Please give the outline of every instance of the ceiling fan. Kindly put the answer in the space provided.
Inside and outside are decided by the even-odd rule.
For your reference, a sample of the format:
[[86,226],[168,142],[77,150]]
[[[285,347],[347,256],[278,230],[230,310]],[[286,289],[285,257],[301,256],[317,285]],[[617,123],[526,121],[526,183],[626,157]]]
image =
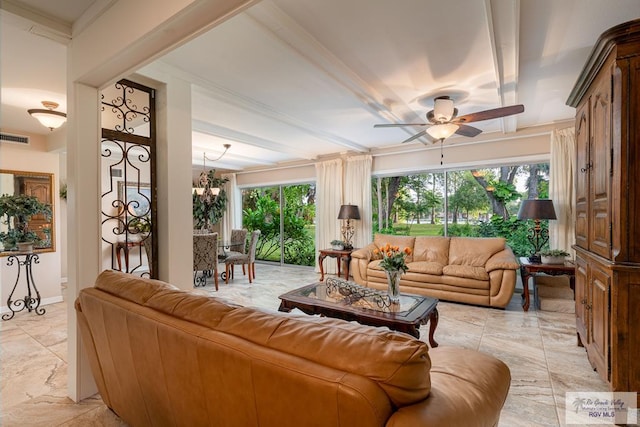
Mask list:
[[384,124],[375,124],[374,127],[395,127],[418,126],[429,126],[401,143],[409,142],[421,137],[426,136],[433,142],[439,141],[441,142],[455,133],[463,136],[474,137],[481,133],[482,130],[466,124],[467,123],[475,122],[504,117],[524,112],[524,107],[522,104],[514,105],[467,114],[459,117],[457,108],[454,108],[454,101],[448,96],[439,96],[434,99],[434,109],[428,112],[426,116],[428,123],[406,123]]

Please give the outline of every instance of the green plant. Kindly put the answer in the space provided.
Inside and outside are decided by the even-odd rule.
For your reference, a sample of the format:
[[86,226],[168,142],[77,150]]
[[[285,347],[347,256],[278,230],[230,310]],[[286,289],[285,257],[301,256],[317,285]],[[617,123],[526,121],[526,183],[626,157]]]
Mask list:
[[374,250],[374,255],[382,255],[382,260],[379,265],[387,271],[401,271],[405,274],[409,267],[406,264],[406,256],[410,255],[412,251],[410,248],[406,247],[401,251],[398,246],[392,246],[387,243],[384,247]]
[[346,243],[341,240],[333,240],[329,243],[332,245],[336,246],[340,246],[340,245],[344,246]]
[[570,255],[569,253],[561,249],[547,249],[549,250],[544,250],[540,251],[540,255],[542,256],[551,257],[565,257]]
[[0,198],[0,216],[2,223],[8,226],[8,230],[0,233],[0,241],[2,241],[5,249],[9,249],[15,247],[16,243],[23,242],[33,242],[37,245],[42,242],[36,233],[29,229],[29,221],[33,215],[43,214],[49,218],[52,213],[50,205],[40,202],[36,197],[23,195],[13,195],[3,194]]

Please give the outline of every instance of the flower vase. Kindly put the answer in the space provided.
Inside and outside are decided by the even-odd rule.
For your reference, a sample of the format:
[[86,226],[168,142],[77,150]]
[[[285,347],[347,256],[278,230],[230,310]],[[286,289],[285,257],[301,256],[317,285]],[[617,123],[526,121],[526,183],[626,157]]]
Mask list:
[[398,270],[385,270],[387,278],[388,284],[388,294],[391,304],[399,304],[400,300],[399,296],[400,292],[399,290],[400,280],[402,275],[402,271]]

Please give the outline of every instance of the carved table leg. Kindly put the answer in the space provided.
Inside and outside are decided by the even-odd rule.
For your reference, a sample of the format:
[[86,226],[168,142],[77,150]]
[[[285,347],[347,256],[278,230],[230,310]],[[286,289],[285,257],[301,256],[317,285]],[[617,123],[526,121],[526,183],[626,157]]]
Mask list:
[[324,275],[323,262],[326,256],[325,254],[321,253],[320,254],[318,258],[318,262],[321,275],[320,282],[324,281]]
[[434,337],[434,334],[437,327],[439,318],[439,314],[437,308],[435,308],[431,314],[430,316],[429,327],[429,342],[432,348],[438,347],[440,345],[435,341]]

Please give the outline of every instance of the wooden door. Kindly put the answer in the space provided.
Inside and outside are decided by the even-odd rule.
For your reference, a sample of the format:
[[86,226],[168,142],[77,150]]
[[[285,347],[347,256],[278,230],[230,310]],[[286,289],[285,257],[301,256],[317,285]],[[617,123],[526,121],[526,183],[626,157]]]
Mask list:
[[576,245],[589,250],[588,237],[588,211],[589,177],[589,117],[590,109],[589,98],[582,104],[577,111],[576,120],[576,139],[577,153],[576,174],[575,178],[576,182],[576,214],[575,231]]
[[587,326],[589,323],[587,305],[587,262],[577,254],[575,265],[575,303],[576,325],[576,329],[579,339],[584,346],[588,345],[590,340],[587,334],[588,330]]
[[[34,179],[25,178],[22,182],[22,191],[24,195],[35,197],[41,202],[53,206],[51,198],[51,186],[48,179],[44,180],[40,178]],[[48,218],[43,214],[39,214],[32,216],[28,224],[29,230],[36,232],[39,238],[43,240],[47,240],[47,236],[44,230],[47,229],[52,233],[52,223],[50,218]]]
[[589,357],[594,367],[598,372],[600,377],[605,381],[609,381],[609,360],[610,314],[609,310],[610,304],[610,277],[608,273],[602,269],[596,264],[592,263],[590,266],[590,281],[588,303],[588,307],[590,319],[590,332]]
[[610,260],[611,239],[610,198],[611,150],[611,101],[612,77],[607,67],[595,83],[596,85],[591,97],[591,134],[589,154],[590,175],[589,180],[589,250]]

